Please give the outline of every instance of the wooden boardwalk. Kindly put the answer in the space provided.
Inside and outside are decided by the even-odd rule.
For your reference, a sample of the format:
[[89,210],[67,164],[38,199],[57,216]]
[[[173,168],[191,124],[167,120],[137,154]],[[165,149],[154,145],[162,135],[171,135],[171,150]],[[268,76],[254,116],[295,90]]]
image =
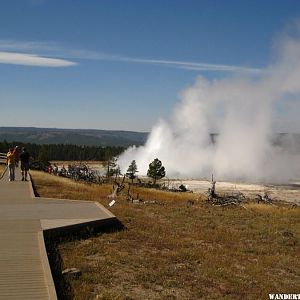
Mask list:
[[55,199],[37,198],[34,197],[30,182],[22,182],[19,175],[20,169],[16,169],[16,181],[9,183],[7,173],[0,182],[0,300],[19,299],[57,299],[56,293],[49,265],[44,243],[43,230],[64,230],[76,226],[99,222],[112,222],[116,221],[116,217],[98,203],[83,201],[59,200]]

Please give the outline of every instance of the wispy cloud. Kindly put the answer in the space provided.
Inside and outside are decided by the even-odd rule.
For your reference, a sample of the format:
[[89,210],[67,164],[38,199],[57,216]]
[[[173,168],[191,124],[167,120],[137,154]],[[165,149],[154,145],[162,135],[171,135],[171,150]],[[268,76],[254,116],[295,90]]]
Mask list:
[[111,58],[107,58],[107,60],[111,59],[112,60],[116,60],[120,61],[136,63],[153,64],[159,65],[170,66],[179,68],[184,69],[198,71],[212,71],[216,72],[220,71],[227,72],[239,72],[237,71],[243,72],[258,73],[262,71],[261,69],[238,66],[227,65],[215,64],[202,63],[194,62],[181,61],[167,60],[145,59],[127,57],[117,56],[112,56]]
[[243,66],[239,66],[219,64],[214,64],[194,62],[184,61],[166,60],[154,59],[150,59],[131,57],[120,55],[115,55],[103,53],[96,52],[87,50],[70,50],[65,53],[65,57],[79,59],[95,60],[104,61],[117,61],[131,63],[149,64],[170,67],[174,67],[188,70],[199,71],[225,72],[236,72],[259,73],[264,72],[264,70],[259,68],[254,68]]
[[23,65],[26,66],[47,67],[66,67],[76,65],[76,63],[63,59],[52,58],[44,57],[36,55],[23,53],[1,52],[0,53],[0,63],[5,64]]
[[[98,61],[110,61],[131,63],[146,64],[157,65],[161,66],[172,67],[194,71],[226,72],[260,73],[264,70],[257,68],[253,68],[245,66],[241,66],[218,64],[214,64],[195,62],[171,60],[159,59],[150,59],[108,54],[94,51],[73,49],[62,47],[56,43],[46,42],[26,41],[0,40],[0,51],[20,51],[41,56],[55,57],[63,60],[68,59],[93,60]],[[67,60],[69,66],[75,64]]]
[[58,51],[62,49],[57,43],[52,42],[48,42],[28,41],[20,41],[5,39],[0,39],[0,51],[17,51],[15,52],[22,51],[30,52],[39,51],[37,52],[44,51]]

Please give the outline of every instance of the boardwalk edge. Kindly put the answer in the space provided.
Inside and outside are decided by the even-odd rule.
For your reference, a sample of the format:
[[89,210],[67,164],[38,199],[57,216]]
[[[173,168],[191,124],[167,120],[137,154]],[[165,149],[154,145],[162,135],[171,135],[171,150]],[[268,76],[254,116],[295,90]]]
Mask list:
[[46,283],[50,300],[57,300],[57,297],[56,290],[50,267],[47,253],[44,240],[43,231],[39,231],[38,234],[38,240],[40,252],[42,263],[43,268],[45,276]]

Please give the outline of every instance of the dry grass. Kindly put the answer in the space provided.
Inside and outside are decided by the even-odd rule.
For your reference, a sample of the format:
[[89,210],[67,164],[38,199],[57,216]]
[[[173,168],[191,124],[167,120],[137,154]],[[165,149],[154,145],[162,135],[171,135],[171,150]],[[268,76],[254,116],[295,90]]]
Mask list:
[[[279,207],[260,204],[250,204],[243,208],[223,208],[211,207],[194,194],[188,194],[161,192],[149,189],[136,189],[135,193],[139,192],[141,198],[148,200],[157,200],[162,204],[140,205],[129,204],[121,197],[111,210],[127,228],[123,231],[95,236],[88,239],[63,243],[58,246],[65,268],[76,267],[82,270],[82,277],[71,281],[76,299],[268,299],[268,293],[300,293],[300,209],[283,206]],[[98,201],[106,206],[109,201],[106,196],[111,192],[111,187],[106,185],[98,186],[75,183],[65,179],[35,172],[32,175],[39,194],[45,197],[57,197],[73,199],[82,199]],[[188,208],[186,204],[188,199],[193,199],[196,203]]]
[[4,164],[0,164],[0,178],[1,178],[4,171],[6,167],[6,165]]

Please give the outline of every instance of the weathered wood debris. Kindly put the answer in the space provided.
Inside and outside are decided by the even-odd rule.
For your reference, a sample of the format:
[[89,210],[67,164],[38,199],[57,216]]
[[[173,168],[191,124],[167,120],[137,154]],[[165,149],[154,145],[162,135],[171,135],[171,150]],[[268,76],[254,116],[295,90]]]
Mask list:
[[[105,178],[101,176],[100,176],[99,172],[90,168],[87,164],[83,162],[78,162],[80,163],[74,163],[70,164],[65,167],[63,164],[63,166],[59,168],[56,164],[50,165],[45,169],[43,170],[51,174],[58,176],[69,178],[76,181],[80,181],[88,183],[93,183],[100,184],[105,182]],[[41,170],[37,167],[35,169]]]
[[226,194],[221,195],[216,193],[216,182],[213,177],[213,174],[212,177],[211,182],[211,186],[208,190],[207,195],[208,193],[207,202],[215,206],[220,206],[237,205],[241,205],[246,199],[245,195],[239,191],[236,191],[229,194],[224,193]]
[[63,269],[62,274],[63,276],[68,277],[77,278],[81,276],[81,271],[77,268],[68,268],[64,270]]
[[264,202],[262,203],[270,204],[274,204],[271,202],[275,199],[273,199],[269,196],[268,192],[263,192],[265,193],[261,196],[260,194],[257,194],[255,200],[256,198],[257,203]]
[[112,198],[113,199],[119,195],[121,191],[125,188],[125,176],[124,174],[122,181],[120,182],[118,181],[118,177],[116,177],[113,183],[112,190],[113,188],[112,194],[108,195],[108,198]]

